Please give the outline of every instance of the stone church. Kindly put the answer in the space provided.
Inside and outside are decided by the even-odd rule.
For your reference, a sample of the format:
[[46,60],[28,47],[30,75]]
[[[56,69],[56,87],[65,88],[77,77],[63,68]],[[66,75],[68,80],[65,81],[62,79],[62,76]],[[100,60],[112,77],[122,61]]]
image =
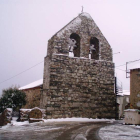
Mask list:
[[112,60],[112,51],[111,47],[108,42],[99,29],[96,24],[88,13],[81,13],[64,27],[55,34],[48,42],[47,55],[44,61],[44,68],[43,87],[41,97],[40,107],[47,110],[47,118],[77,117],[100,118],[115,118],[115,105],[114,82],[114,64]]

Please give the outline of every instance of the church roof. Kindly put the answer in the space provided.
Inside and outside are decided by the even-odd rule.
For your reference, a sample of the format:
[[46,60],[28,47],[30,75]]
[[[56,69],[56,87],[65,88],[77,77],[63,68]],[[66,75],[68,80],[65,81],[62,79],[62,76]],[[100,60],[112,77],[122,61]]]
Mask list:
[[81,17],[84,17],[88,19],[93,21],[92,17],[90,16],[91,15],[85,12],[82,13],[80,13],[77,17],[72,20],[61,29],[55,34],[54,35],[54,36],[61,32],[62,30],[66,28],[67,29],[72,28],[81,24],[82,20],[81,21]]

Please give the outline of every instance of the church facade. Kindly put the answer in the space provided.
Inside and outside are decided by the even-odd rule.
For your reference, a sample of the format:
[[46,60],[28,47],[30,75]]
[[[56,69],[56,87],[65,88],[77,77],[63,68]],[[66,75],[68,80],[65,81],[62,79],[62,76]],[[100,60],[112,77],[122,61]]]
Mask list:
[[114,64],[112,60],[112,51],[111,47],[106,39],[103,35],[98,27],[89,14],[85,13],[81,13],[74,19],[54,35],[48,42],[48,46],[47,55],[44,61],[44,66],[43,89],[41,95],[40,107],[47,110],[47,118],[83,117],[94,118],[115,118],[115,103],[114,82]]

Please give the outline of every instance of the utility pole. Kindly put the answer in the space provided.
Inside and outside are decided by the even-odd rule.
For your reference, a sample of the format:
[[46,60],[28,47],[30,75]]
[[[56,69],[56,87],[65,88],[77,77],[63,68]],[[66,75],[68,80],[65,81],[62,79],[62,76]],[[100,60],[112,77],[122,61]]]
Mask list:
[[117,77],[115,77],[115,93],[116,97],[115,104],[115,111],[116,115],[115,113],[115,118],[117,121],[118,117],[118,112],[117,99],[118,90],[117,87]]
[[140,61],[140,59],[137,60],[126,62],[126,78],[130,78],[131,77],[127,75],[130,74],[130,71],[127,66],[129,65],[127,64],[133,63],[137,61]]

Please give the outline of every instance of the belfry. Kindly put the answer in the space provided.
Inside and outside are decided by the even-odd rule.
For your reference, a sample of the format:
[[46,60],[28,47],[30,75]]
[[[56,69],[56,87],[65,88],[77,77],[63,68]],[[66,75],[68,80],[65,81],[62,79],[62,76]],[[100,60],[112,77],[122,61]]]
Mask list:
[[47,55],[45,58],[44,67],[43,88],[41,96],[41,100],[40,104],[41,108],[47,109],[47,118],[83,117],[94,118],[115,118],[115,104],[114,81],[114,64],[112,60],[112,51],[111,47],[108,42],[99,29],[91,17],[88,13],[81,13],[64,27],[55,34],[48,42]]

